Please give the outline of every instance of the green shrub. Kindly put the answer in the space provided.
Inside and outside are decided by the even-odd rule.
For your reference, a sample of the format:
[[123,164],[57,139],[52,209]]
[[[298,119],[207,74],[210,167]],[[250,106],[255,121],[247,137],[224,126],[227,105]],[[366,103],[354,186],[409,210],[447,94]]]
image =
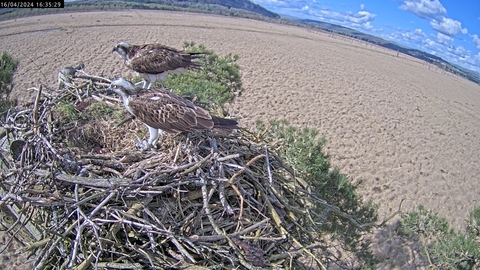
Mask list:
[[199,101],[218,107],[223,108],[224,103],[233,101],[234,96],[239,94],[242,89],[240,74],[240,67],[236,62],[238,59],[238,55],[231,54],[221,57],[210,50],[206,49],[204,45],[196,46],[194,42],[184,42],[184,49],[190,52],[203,53],[204,55],[198,61],[201,66],[198,71],[179,74],[169,75],[166,80],[161,83],[163,87],[173,90],[181,95],[192,95],[197,97]]
[[412,237],[413,236],[420,233],[428,237],[436,237],[447,234],[451,233],[451,230],[447,220],[444,218],[440,217],[435,213],[427,209],[422,205],[418,207],[418,210],[402,214],[402,217],[397,228],[397,233],[402,236]]
[[54,111],[58,114],[55,116],[63,121],[69,121],[67,122],[78,120],[81,118],[80,112],[78,112],[73,104],[62,102],[61,102],[55,105]]
[[475,237],[476,237],[480,236],[480,206],[478,206],[474,208],[470,214],[469,218],[468,233]]
[[[459,232],[455,232],[450,226],[446,219],[439,216],[432,211],[428,210],[423,206],[419,206],[418,210],[402,214],[402,217],[397,228],[399,235],[410,237],[422,237],[426,255],[430,262],[439,269],[473,269],[480,264],[480,244],[475,238],[476,234],[470,233],[476,230],[472,229],[467,233]],[[469,228],[478,228],[478,222],[480,219],[480,207],[476,207],[470,214],[470,223]]]
[[[373,255],[368,248],[368,243],[363,242],[361,238],[363,231],[369,230],[372,226],[358,226],[365,223],[373,224],[377,219],[377,206],[370,202],[364,203],[356,191],[357,187],[349,182],[347,176],[332,168],[328,156],[322,151],[326,141],[318,136],[318,131],[310,128],[297,128],[289,125],[287,121],[272,120],[268,125],[260,121],[256,122],[260,139],[267,141],[269,145],[275,145],[275,149],[288,165],[294,167],[296,177],[312,185],[315,189],[311,191],[318,199],[318,204],[313,206],[315,215],[314,225],[309,229],[324,236],[329,234],[332,239],[339,241],[344,248],[357,254],[358,258],[362,260],[365,265],[374,263]],[[325,206],[322,201],[353,217],[355,223]]]
[[96,102],[92,104],[87,108],[87,110],[81,115],[85,119],[104,119],[112,117],[113,119],[118,120],[122,120],[123,116],[124,116],[125,112],[123,108],[113,107],[101,102]]
[[99,102],[95,102],[86,107],[86,109],[81,111],[77,110],[73,104],[64,102],[60,102],[54,106],[54,111],[56,116],[59,120],[68,122],[75,121],[79,121],[83,122],[92,120],[93,119],[101,119],[112,118],[117,120],[121,120],[125,113],[124,109],[117,107],[113,107],[107,104]]
[[1,113],[16,105],[16,101],[8,98],[12,89],[13,75],[16,69],[19,61],[15,59],[8,53],[4,51],[0,57],[0,113]]
[[472,237],[466,234],[453,232],[450,234],[445,235],[432,243],[428,248],[434,264],[440,268],[447,269],[474,269],[475,264],[477,264],[480,259],[480,244]]

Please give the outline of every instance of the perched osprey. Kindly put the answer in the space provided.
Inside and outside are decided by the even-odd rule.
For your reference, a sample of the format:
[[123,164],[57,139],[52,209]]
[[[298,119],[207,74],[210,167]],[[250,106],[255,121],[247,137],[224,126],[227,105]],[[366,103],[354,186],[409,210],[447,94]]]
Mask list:
[[213,130],[219,132],[228,134],[238,128],[238,124],[235,120],[220,118],[212,115],[204,109],[195,105],[189,100],[181,97],[170,91],[163,89],[155,89],[155,95],[148,97],[136,96],[137,92],[134,84],[124,78],[120,78],[113,81],[108,89],[113,91],[121,96],[125,107],[129,112],[145,124],[149,130],[149,140],[141,145],[142,150],[146,150],[154,144],[163,131],[170,133],[178,133],[186,131],[205,130]]
[[112,52],[116,51],[124,60],[126,66],[139,74],[144,80],[143,88],[150,88],[155,81],[163,81],[169,73],[182,73],[187,69],[195,69],[199,67],[199,64],[193,61],[193,60],[201,57],[202,53],[189,53],[177,50],[164,45],[157,44],[132,45],[124,41],[120,42],[114,47]]

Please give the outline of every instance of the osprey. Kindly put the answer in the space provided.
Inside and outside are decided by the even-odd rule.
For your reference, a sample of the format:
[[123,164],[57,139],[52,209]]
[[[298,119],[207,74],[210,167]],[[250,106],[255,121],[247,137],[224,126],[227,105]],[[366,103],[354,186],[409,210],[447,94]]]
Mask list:
[[201,57],[202,53],[189,53],[177,50],[164,45],[157,44],[132,45],[124,41],[120,42],[114,47],[112,52],[117,52],[124,60],[126,66],[139,74],[144,79],[143,88],[150,88],[155,81],[163,81],[169,73],[183,73],[187,69],[195,69],[199,67],[199,64],[193,61],[193,60]]
[[140,96],[136,96],[137,92],[134,84],[124,78],[120,78],[113,81],[107,90],[111,90],[120,95],[127,110],[146,125],[149,130],[149,140],[139,147],[143,150],[146,150],[154,144],[163,131],[170,133],[178,133],[186,131],[205,130],[212,130],[227,134],[238,128],[238,124],[235,120],[220,118],[212,115],[206,110],[197,106],[191,101],[165,89],[155,89],[155,95],[150,97]]

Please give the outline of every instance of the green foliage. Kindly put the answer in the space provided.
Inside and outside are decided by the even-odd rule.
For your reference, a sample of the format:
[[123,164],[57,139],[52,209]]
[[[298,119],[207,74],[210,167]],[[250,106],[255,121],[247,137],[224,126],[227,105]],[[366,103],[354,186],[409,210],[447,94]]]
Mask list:
[[[418,210],[402,214],[402,217],[397,228],[399,235],[410,237],[421,236],[428,240],[423,243],[426,247],[425,251],[428,252],[427,257],[431,258],[432,263],[437,267],[441,269],[473,269],[480,261],[480,243],[475,239],[475,235],[470,232],[465,233],[461,232],[456,232],[450,228],[449,224],[445,218],[440,217],[432,211],[428,210],[424,206],[419,206]],[[470,214],[470,226],[478,224],[480,213],[480,207],[476,207]]]
[[474,208],[470,214],[469,218],[468,231],[472,236],[476,237],[480,236],[480,206],[478,206]]
[[12,89],[13,75],[16,69],[19,61],[15,59],[8,53],[4,51],[0,57],[0,113],[1,113],[16,105],[16,100],[10,100],[8,97]]
[[70,122],[70,121],[79,120],[80,118],[80,114],[75,108],[73,104],[61,102],[56,105],[55,110],[58,115],[57,114],[58,119],[63,121],[64,120]]
[[144,82],[143,81],[142,77],[138,76],[136,76],[130,81],[135,84],[136,84],[140,82]]
[[416,234],[421,233],[428,237],[435,237],[441,235],[449,234],[451,231],[448,222],[445,218],[440,217],[435,213],[427,209],[422,205],[418,207],[418,210],[402,214],[402,218],[397,228],[397,232],[399,235],[406,236],[410,237]]
[[0,114],[1,114],[5,112],[9,109],[15,107],[17,103],[16,100],[8,99],[6,99],[0,98]]
[[9,86],[12,82],[14,73],[18,64],[18,61],[12,57],[9,53],[5,52],[3,52],[0,58],[0,93],[5,94],[9,94],[10,89]]
[[447,269],[474,269],[475,264],[479,262],[480,258],[480,244],[471,236],[461,233],[455,233],[453,232],[444,236],[433,242],[428,248],[430,255],[433,259],[433,263],[440,268]]
[[88,106],[85,110],[80,111],[76,109],[74,105],[70,103],[60,102],[55,106],[54,110],[56,114],[57,119],[61,121],[71,122],[72,121],[89,121],[93,119],[107,119],[112,118],[117,120],[121,120],[124,115],[124,110],[120,107],[114,107],[102,102],[94,102]]
[[184,49],[192,53],[201,53],[202,57],[197,60],[201,66],[198,71],[179,74],[169,75],[166,80],[162,82],[163,87],[172,89],[181,95],[193,95],[197,97],[199,101],[223,108],[224,103],[232,101],[236,94],[238,94],[242,89],[240,74],[240,66],[236,63],[239,55],[228,54],[222,58],[210,50],[206,49],[204,45],[196,46],[194,42],[184,42]]
[[[357,187],[351,184],[346,176],[336,169],[331,169],[329,158],[323,151],[325,140],[318,137],[318,131],[310,128],[297,128],[290,125],[284,120],[273,120],[267,125],[261,121],[257,121],[258,134],[260,134],[261,138],[273,146],[286,163],[295,169],[296,177],[309,183],[315,188],[312,192],[318,199],[336,207],[343,212],[355,217],[356,221],[361,224],[375,222],[377,218],[377,206],[370,202],[364,203],[356,191]],[[312,207],[316,215],[315,226],[310,228],[323,235],[329,234],[334,239],[340,241],[345,248],[353,252],[367,264],[374,264],[373,254],[369,250],[366,243],[361,240],[362,231],[368,230],[369,226],[361,227],[351,221],[332,212],[328,213],[328,209],[322,204],[318,204]]]
[[86,111],[82,114],[83,118],[89,119],[93,118],[94,119],[105,119],[113,117],[113,119],[120,120],[121,120],[124,115],[124,111],[123,108],[114,107],[102,102],[94,102],[88,107]]

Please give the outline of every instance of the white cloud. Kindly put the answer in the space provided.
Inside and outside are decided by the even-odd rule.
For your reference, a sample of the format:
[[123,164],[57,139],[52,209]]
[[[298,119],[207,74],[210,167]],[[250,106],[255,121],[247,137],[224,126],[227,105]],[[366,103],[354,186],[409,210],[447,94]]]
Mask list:
[[438,43],[430,39],[426,39],[424,42],[425,45],[431,48],[434,47],[438,47],[436,46],[437,44]]
[[425,36],[425,33],[421,30],[423,29],[415,29],[414,32],[414,34],[418,36],[423,37]]
[[434,29],[446,35],[452,36],[460,33],[467,34],[468,32],[467,28],[462,28],[461,23],[461,22],[448,18],[442,16],[441,19],[433,19],[430,23],[433,29]]
[[472,39],[474,44],[477,49],[480,49],[480,38],[477,34],[473,34],[475,35],[472,35]]
[[402,5],[398,8],[410,12],[421,18],[435,18],[441,15],[446,14],[446,10],[440,2],[439,0],[404,0]]
[[398,39],[409,42],[410,41],[417,43],[421,42],[426,36],[426,34],[421,30],[423,29],[416,29],[412,32],[410,31],[399,33],[400,34],[396,35],[396,39]]
[[372,26],[370,22],[368,22],[361,24],[360,27],[367,30],[371,30],[375,28],[374,27],[373,24]]
[[459,46],[457,47],[449,47],[447,48],[447,52],[448,52],[459,57],[464,58],[468,57],[469,59],[470,51],[466,50],[463,46]]
[[423,50],[437,56],[441,57],[449,62],[458,64],[475,71],[480,72],[480,52],[472,56],[471,51],[466,49],[462,46],[457,46],[447,45],[443,43],[438,39],[446,38],[448,41],[448,36],[444,37],[440,36],[443,34],[439,33],[437,36],[437,40],[428,39],[428,38],[422,41],[422,46],[418,47]]
[[254,0],[253,2],[262,6],[267,7],[267,9],[276,8],[287,8],[289,7],[289,3],[288,1],[278,0]]
[[345,12],[331,11],[323,5],[318,4],[317,0],[311,0],[307,1],[303,0],[290,1],[282,0],[254,0],[252,1],[263,6],[275,12],[296,17],[327,21],[338,24],[344,24],[345,26],[373,31],[377,30],[371,22],[378,16],[366,10],[364,4],[359,5],[360,10],[356,12],[349,11]]
[[446,35],[439,32],[438,34],[437,32],[437,42],[441,44],[448,45],[450,44],[455,40],[451,37]]
[[426,50],[433,54],[437,55],[439,54],[443,54],[445,46],[441,44],[436,41],[429,39],[427,39],[422,41],[423,45],[422,47]]
[[323,9],[318,12],[310,12],[311,15],[316,16],[321,18],[333,20],[341,22],[346,22],[356,24],[363,24],[374,20],[377,14],[373,14],[367,11],[363,11],[363,10],[356,13],[349,12],[347,13],[336,12],[325,9]]
[[362,27],[369,30],[373,29],[373,25],[369,22],[365,22],[367,23],[362,24]]
[[368,22],[373,21],[376,16],[376,14],[373,14],[367,11],[359,11],[358,13],[349,18],[354,22],[359,22],[364,23]]
[[480,52],[476,54],[474,58],[475,58],[476,62],[477,60],[479,65],[480,65]]

